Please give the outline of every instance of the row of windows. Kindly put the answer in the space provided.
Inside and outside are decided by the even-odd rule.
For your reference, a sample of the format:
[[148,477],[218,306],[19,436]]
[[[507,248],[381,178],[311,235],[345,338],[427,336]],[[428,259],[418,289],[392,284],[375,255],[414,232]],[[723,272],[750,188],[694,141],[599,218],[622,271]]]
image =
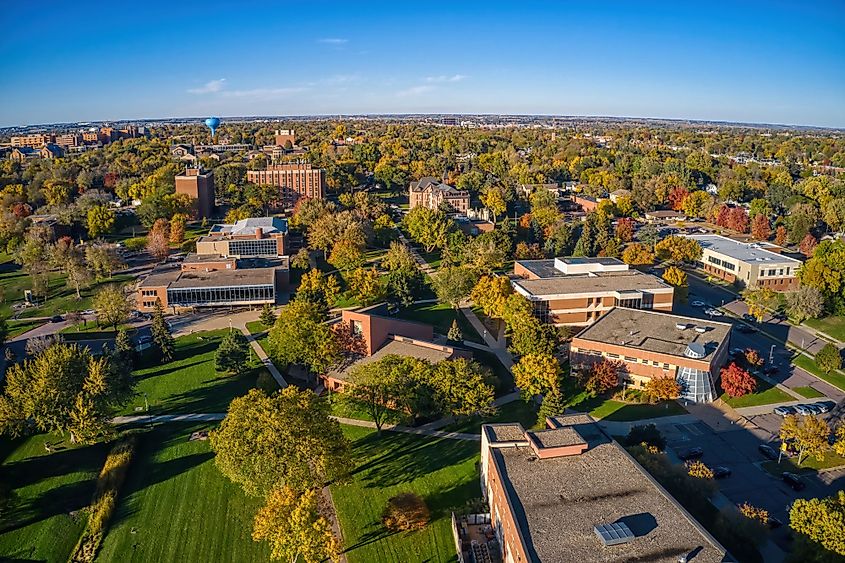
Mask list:
[[142,296],[148,297],[151,296],[156,296],[157,294],[156,290],[142,290]]
[[273,301],[275,297],[273,284],[256,286],[216,287],[212,288],[180,288],[167,290],[168,301],[169,305],[182,306],[206,304],[241,302],[253,302],[257,303]]
[[156,303],[156,301],[143,301],[142,304],[142,306],[146,308],[150,308],[155,307]]
[[597,356],[603,356],[612,359],[621,359],[628,362],[635,363],[641,363],[645,365],[651,365],[657,367],[661,367],[668,370],[672,366],[668,363],[662,363],[657,361],[639,360],[637,358],[628,356],[621,356],[618,354],[608,352],[604,353],[593,350],[573,350],[583,354]]
[[776,276],[790,275],[791,268],[787,267],[787,268],[772,269],[764,270],[766,269],[761,269],[759,274],[761,277],[766,276]]
[[278,248],[276,239],[263,239],[259,240],[235,240],[229,241],[229,254],[240,256],[274,256],[278,255]]
[[724,261],[720,259],[716,258],[712,256],[708,256],[708,261],[713,264],[721,267],[727,270],[731,270],[731,271],[735,270],[735,265],[727,261]]

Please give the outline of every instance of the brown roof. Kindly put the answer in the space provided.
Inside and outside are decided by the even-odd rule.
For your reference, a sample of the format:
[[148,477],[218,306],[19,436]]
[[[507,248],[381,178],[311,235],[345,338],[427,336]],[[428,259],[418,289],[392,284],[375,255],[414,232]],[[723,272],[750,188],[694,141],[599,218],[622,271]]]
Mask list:
[[[699,550],[693,560],[698,563],[713,563],[727,560],[725,550],[673,499],[645,471],[621,446],[607,437],[591,418],[580,416],[554,418],[558,426],[576,431],[588,444],[588,449],[580,454],[538,460],[532,449],[525,446],[492,448],[492,454],[532,561],[552,562],[575,561],[582,563],[617,561],[639,561],[677,563],[679,556]],[[594,532],[595,525],[624,522],[636,536],[630,542],[605,547]],[[484,430],[491,438],[486,424]]]
[[379,360],[389,355],[406,356],[423,360],[434,363],[449,359],[453,356],[455,350],[449,347],[432,344],[424,345],[412,339],[394,336],[389,338],[384,345],[371,355],[363,357],[349,365],[345,365],[342,369],[330,371],[326,376],[345,381],[356,366],[368,364]]

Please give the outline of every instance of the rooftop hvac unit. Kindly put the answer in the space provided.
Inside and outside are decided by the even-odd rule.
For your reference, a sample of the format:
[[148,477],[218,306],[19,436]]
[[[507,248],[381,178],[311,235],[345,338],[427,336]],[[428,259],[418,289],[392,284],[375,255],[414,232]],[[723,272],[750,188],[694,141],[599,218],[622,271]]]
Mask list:
[[702,334],[706,332],[707,332],[707,328],[702,326],[698,326],[693,329],[698,333]]
[[675,328],[679,330],[686,330],[688,325],[685,323],[677,323],[676,325],[675,323]]
[[601,524],[594,526],[594,531],[605,546],[609,546],[627,543],[636,538],[625,522],[617,522],[608,524]]

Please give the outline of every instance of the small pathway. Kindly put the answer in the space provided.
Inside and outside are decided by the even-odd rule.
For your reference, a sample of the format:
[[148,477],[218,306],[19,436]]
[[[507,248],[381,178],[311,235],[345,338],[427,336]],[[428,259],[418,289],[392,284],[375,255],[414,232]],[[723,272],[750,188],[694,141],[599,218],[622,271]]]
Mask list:
[[[420,426],[415,428],[421,430],[438,430],[453,423],[457,422],[456,417],[448,416]],[[494,401],[494,405],[497,407],[514,402],[521,399],[520,393],[516,391],[500,397]]]
[[[504,331],[500,330],[498,339],[489,332],[466,301],[460,307],[460,311],[462,312],[478,334],[482,336],[487,346],[487,351],[492,352],[509,371],[513,365],[513,357],[506,347],[506,339],[504,336]],[[477,349],[485,349],[479,345],[465,341],[464,344]]]
[[[384,424],[381,429],[384,430],[432,437],[453,439],[469,441],[480,441],[480,435],[455,432],[447,432],[436,430],[426,429],[422,427],[414,428],[400,425]],[[375,422],[333,416],[332,418],[345,425],[355,426],[376,429]]]
[[137,415],[119,416],[112,419],[111,422],[116,425],[142,423],[158,423],[181,422],[216,422],[224,419],[227,413],[206,413],[204,414],[192,413],[190,414],[152,415]]
[[407,246],[416,261],[424,273],[430,276],[435,275],[436,271],[432,268],[417,250],[412,245],[400,230],[399,235],[399,241]]

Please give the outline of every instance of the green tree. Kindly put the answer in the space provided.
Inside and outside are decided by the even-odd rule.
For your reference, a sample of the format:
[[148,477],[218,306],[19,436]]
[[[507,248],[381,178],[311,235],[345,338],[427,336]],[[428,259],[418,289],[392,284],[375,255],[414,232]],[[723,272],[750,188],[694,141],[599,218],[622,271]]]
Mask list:
[[349,275],[348,282],[350,290],[356,299],[363,305],[369,305],[383,299],[385,295],[385,288],[378,272],[374,267],[369,268],[359,268],[355,270]]
[[215,369],[221,372],[236,373],[240,373],[246,368],[249,357],[249,345],[247,339],[240,330],[234,329],[230,329],[228,333],[224,336],[215,352]]
[[348,441],[344,437],[338,422],[330,418],[329,404],[308,389],[300,391],[292,385],[270,396],[256,389],[232,401],[226,416],[217,429],[210,433],[211,446],[215,452],[215,464],[226,477],[238,484],[250,495],[265,495],[275,488],[285,485],[296,491],[304,491],[344,477],[351,464]]
[[516,386],[520,389],[523,396],[526,400],[542,395],[558,391],[560,386],[561,369],[558,361],[554,356],[547,354],[529,354],[521,357],[512,370]]
[[493,215],[493,221],[495,226],[497,217],[507,210],[507,203],[500,189],[491,187],[480,198],[483,205],[490,210]]
[[313,373],[325,373],[342,359],[342,350],[334,331],[324,322],[328,319],[318,305],[297,299],[282,309],[274,326],[270,329],[268,341],[271,359],[278,365],[285,366],[293,364],[303,365]]
[[547,419],[562,415],[564,414],[566,404],[562,393],[560,389],[556,389],[549,392],[544,395],[542,400],[538,414],[539,419],[543,421]]
[[842,358],[839,350],[835,345],[828,343],[815,355],[815,361],[819,368],[828,373],[839,369],[842,365]]
[[167,363],[173,360],[175,349],[175,342],[168,325],[164,318],[164,310],[159,299],[157,299],[152,318],[151,329],[152,340],[157,348],[160,357],[163,363]]
[[114,357],[117,363],[127,372],[131,372],[134,366],[137,354],[128,331],[124,326],[118,330],[115,340]]
[[[845,556],[845,537],[842,532],[845,527],[845,491],[839,490],[835,495],[821,499],[796,499],[792,504],[789,515],[791,528],[796,532],[806,538],[815,545],[840,556]],[[819,554],[819,561],[835,561],[836,557],[829,558],[824,554]]]
[[103,205],[98,205],[93,207],[87,212],[86,225],[88,232],[90,238],[98,238],[111,232],[115,223],[115,216],[114,211]]
[[446,267],[441,267],[432,279],[432,287],[439,300],[442,302],[447,303],[455,309],[458,309],[460,302],[464,300],[470,293],[476,281],[477,277],[473,271],[466,267],[454,266],[448,266]]
[[85,261],[88,267],[98,279],[111,278],[113,271],[117,270],[125,265],[118,254],[116,245],[103,243],[87,245],[85,248]]
[[77,299],[81,299],[81,289],[89,284],[91,278],[90,271],[86,266],[81,248],[75,245],[72,239],[68,237],[63,237],[56,242],[50,249],[49,256],[51,266],[65,272],[67,285],[75,290]]
[[110,431],[109,419],[114,408],[124,404],[132,395],[132,379],[128,371],[114,369],[107,357],[95,358],[87,347],[57,343],[50,346],[30,360],[11,366],[7,369],[4,395],[0,396],[0,432],[16,438],[35,429],[44,432],[69,433],[72,442],[92,442]]
[[785,294],[786,308],[788,313],[796,322],[800,323],[809,318],[818,318],[823,315],[825,304],[824,296],[820,290],[814,287],[805,285],[801,285],[797,291],[790,292]]
[[404,225],[412,239],[423,246],[428,253],[437,248],[443,248],[446,243],[446,236],[453,227],[453,223],[442,210],[432,210],[422,206],[417,206],[406,215],[403,221]]
[[685,262],[694,262],[701,258],[703,251],[698,241],[684,237],[676,236],[668,236],[655,245],[655,252],[658,258],[662,260],[668,260],[677,264]]
[[495,394],[495,388],[491,383],[492,377],[488,370],[477,363],[463,358],[459,358],[451,360],[445,360],[435,364],[431,373],[430,383],[435,392],[435,400],[442,414],[457,417],[486,416],[494,414],[497,410],[494,404]]
[[274,325],[276,320],[276,316],[270,304],[265,303],[262,308],[259,320],[264,327],[270,327]]
[[310,266],[310,256],[309,252],[307,248],[303,247],[291,258],[290,265],[295,268],[302,270],[307,270]]
[[324,312],[334,304],[340,292],[340,286],[334,274],[324,275],[316,268],[308,271],[301,278],[300,283],[296,293],[296,300],[303,301],[316,305]]
[[395,414],[389,405],[395,405],[405,391],[402,386],[402,382],[397,376],[397,371],[390,369],[384,369],[390,360],[361,364],[352,369],[349,379],[350,384],[347,392],[352,399],[361,405],[376,425],[377,434],[380,434],[384,424],[394,418]]
[[340,561],[341,546],[333,535],[331,525],[318,511],[318,491],[311,489],[298,493],[289,487],[282,487],[271,490],[264,505],[255,516],[252,536],[255,541],[266,540],[270,546],[271,559],[307,563],[319,563],[328,559],[335,563]]
[[129,314],[131,308],[123,287],[117,284],[110,284],[102,287],[96,293],[92,302],[92,305],[97,314],[98,323],[104,326],[111,326],[115,329],[121,324],[125,322]]

